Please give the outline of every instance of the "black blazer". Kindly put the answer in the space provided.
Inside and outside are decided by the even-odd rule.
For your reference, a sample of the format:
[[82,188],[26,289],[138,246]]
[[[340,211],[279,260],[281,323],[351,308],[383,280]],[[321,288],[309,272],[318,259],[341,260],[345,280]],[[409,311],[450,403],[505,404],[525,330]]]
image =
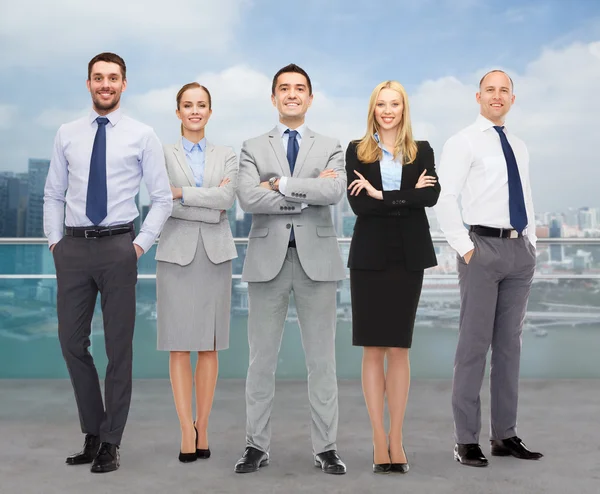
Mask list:
[[[417,141],[418,152],[414,162],[402,166],[401,190],[383,191],[383,201],[371,198],[364,189],[357,196],[353,196],[347,191],[349,203],[357,218],[351,243],[348,261],[348,268],[355,269],[384,270],[386,266],[387,231],[391,228],[398,229],[401,233],[405,263],[408,270],[420,270],[437,265],[437,261],[429,229],[425,208],[435,206],[441,190],[439,182],[435,186],[416,189],[415,186],[421,173],[426,169],[428,175],[436,176],[433,150],[427,141]],[[371,163],[364,163],[358,160],[356,149],[358,141],[349,143],[346,153],[346,168],[348,185],[358,177],[354,171],[361,173],[376,190],[383,190],[379,161]]]

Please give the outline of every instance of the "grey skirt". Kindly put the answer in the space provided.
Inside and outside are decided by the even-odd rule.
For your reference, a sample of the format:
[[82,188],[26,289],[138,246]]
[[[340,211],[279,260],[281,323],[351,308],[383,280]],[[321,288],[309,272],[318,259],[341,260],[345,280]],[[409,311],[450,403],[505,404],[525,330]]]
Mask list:
[[206,253],[200,231],[195,256],[191,263],[185,266],[161,261],[157,261],[157,349],[167,351],[198,351],[223,350],[229,347],[230,312],[232,277],[232,264],[230,260],[220,264],[212,263]]

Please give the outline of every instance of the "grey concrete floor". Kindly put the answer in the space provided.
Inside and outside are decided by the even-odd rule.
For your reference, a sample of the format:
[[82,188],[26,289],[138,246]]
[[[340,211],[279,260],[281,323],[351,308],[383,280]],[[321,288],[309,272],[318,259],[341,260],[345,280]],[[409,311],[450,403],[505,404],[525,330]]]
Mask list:
[[[131,411],[121,450],[121,467],[117,472],[101,475],[90,474],[88,466],[67,466],[64,462],[65,455],[79,450],[82,442],[72,390],[69,381],[0,381],[0,494],[103,493],[361,493],[380,492],[485,494],[490,493],[539,493],[600,494],[600,380],[562,381],[526,381],[521,384],[519,434],[531,448],[543,452],[546,456],[539,462],[490,457],[490,466],[482,469],[464,467],[454,461],[449,381],[413,380],[405,425],[405,443],[411,468],[407,475],[375,475],[371,473],[372,449],[368,419],[358,381],[340,381],[340,417],[338,449],[348,468],[347,476],[326,476],[312,464],[306,382],[278,381],[273,419],[273,439],[270,465],[253,474],[239,475],[233,473],[233,465],[244,450],[244,385],[242,381],[223,380],[219,382],[210,426],[210,443],[213,455],[209,460],[182,465],[177,459],[180,437],[168,381],[158,380],[135,381]],[[489,402],[485,390],[482,394],[484,423],[481,440],[485,452],[489,451],[487,437]]]

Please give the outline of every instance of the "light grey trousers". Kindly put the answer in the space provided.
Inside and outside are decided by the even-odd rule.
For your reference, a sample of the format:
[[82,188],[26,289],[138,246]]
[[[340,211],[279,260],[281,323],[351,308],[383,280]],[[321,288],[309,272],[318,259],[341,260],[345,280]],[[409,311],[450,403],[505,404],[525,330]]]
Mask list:
[[266,282],[252,282],[248,283],[249,311],[248,321],[249,363],[246,385],[246,400],[247,418],[246,433],[247,445],[269,453],[271,434],[271,417],[275,388],[275,375],[291,291],[294,295],[308,374],[308,391],[311,415],[311,435],[314,454],[337,448],[336,441],[338,418],[338,399],[335,352],[336,304],[336,282],[313,281],[307,277],[299,261],[296,249],[289,248],[281,272],[273,280]]
[[535,269],[535,250],[526,237],[511,239],[479,236],[471,232],[475,250],[468,265],[459,256],[458,265],[461,305],[458,343],[455,358],[452,399],[456,442],[461,444],[478,443],[481,425],[481,412],[480,393],[485,371],[487,353],[491,345],[490,391],[491,401],[491,420],[490,439],[505,439],[516,435],[518,388],[522,330],[528,298]]

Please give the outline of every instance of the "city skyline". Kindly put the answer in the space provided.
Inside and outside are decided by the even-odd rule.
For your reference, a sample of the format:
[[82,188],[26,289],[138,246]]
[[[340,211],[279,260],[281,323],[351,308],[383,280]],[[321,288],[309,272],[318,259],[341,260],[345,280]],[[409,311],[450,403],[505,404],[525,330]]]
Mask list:
[[[28,158],[28,173],[0,172],[0,237],[43,237],[43,199],[45,182],[50,162],[48,159]],[[585,206],[570,207],[563,211],[537,211],[535,221],[537,236],[543,238],[567,238],[600,237],[600,207]],[[340,238],[351,238],[356,218],[345,196],[340,202],[332,207],[334,226]],[[247,237],[251,227],[252,215],[243,211],[236,200],[233,206],[228,211],[229,222],[235,237]],[[142,200],[143,193],[141,191],[136,197],[139,215],[134,222],[138,232],[151,206]],[[443,237],[432,207],[427,209],[432,235]]]
[[[214,113],[207,129],[208,139],[240,149],[243,140],[272,129],[277,117],[269,99],[272,73],[292,60],[305,68],[312,77],[316,97],[306,121],[317,132],[339,138],[343,145],[363,134],[369,93],[380,80],[396,78],[408,89],[416,138],[430,140],[438,160],[445,140],[475,119],[478,111],[474,96],[480,76],[490,68],[507,69],[515,83],[516,102],[506,124],[527,143],[531,157],[531,175],[535,207],[541,211],[564,210],[571,206],[599,206],[594,185],[600,181],[600,171],[593,148],[596,132],[594,122],[600,103],[593,95],[600,82],[600,3],[585,1],[534,0],[495,2],[484,0],[446,0],[354,2],[308,0],[284,23],[281,10],[272,2],[253,2],[249,0],[146,2],[141,9],[137,2],[125,2],[117,15],[97,5],[74,5],[66,0],[40,5],[33,0],[13,1],[0,22],[2,72],[0,80],[6,90],[0,100],[0,171],[25,172],[29,157],[49,157],[58,126],[89,111],[91,101],[85,87],[87,61],[98,52],[112,49],[127,60],[129,86],[123,96],[123,110],[154,127],[162,142],[173,142],[178,136],[178,122],[174,114],[174,93],[185,83],[196,79],[213,91]],[[89,36],[89,25],[103,24],[103,36]]]

